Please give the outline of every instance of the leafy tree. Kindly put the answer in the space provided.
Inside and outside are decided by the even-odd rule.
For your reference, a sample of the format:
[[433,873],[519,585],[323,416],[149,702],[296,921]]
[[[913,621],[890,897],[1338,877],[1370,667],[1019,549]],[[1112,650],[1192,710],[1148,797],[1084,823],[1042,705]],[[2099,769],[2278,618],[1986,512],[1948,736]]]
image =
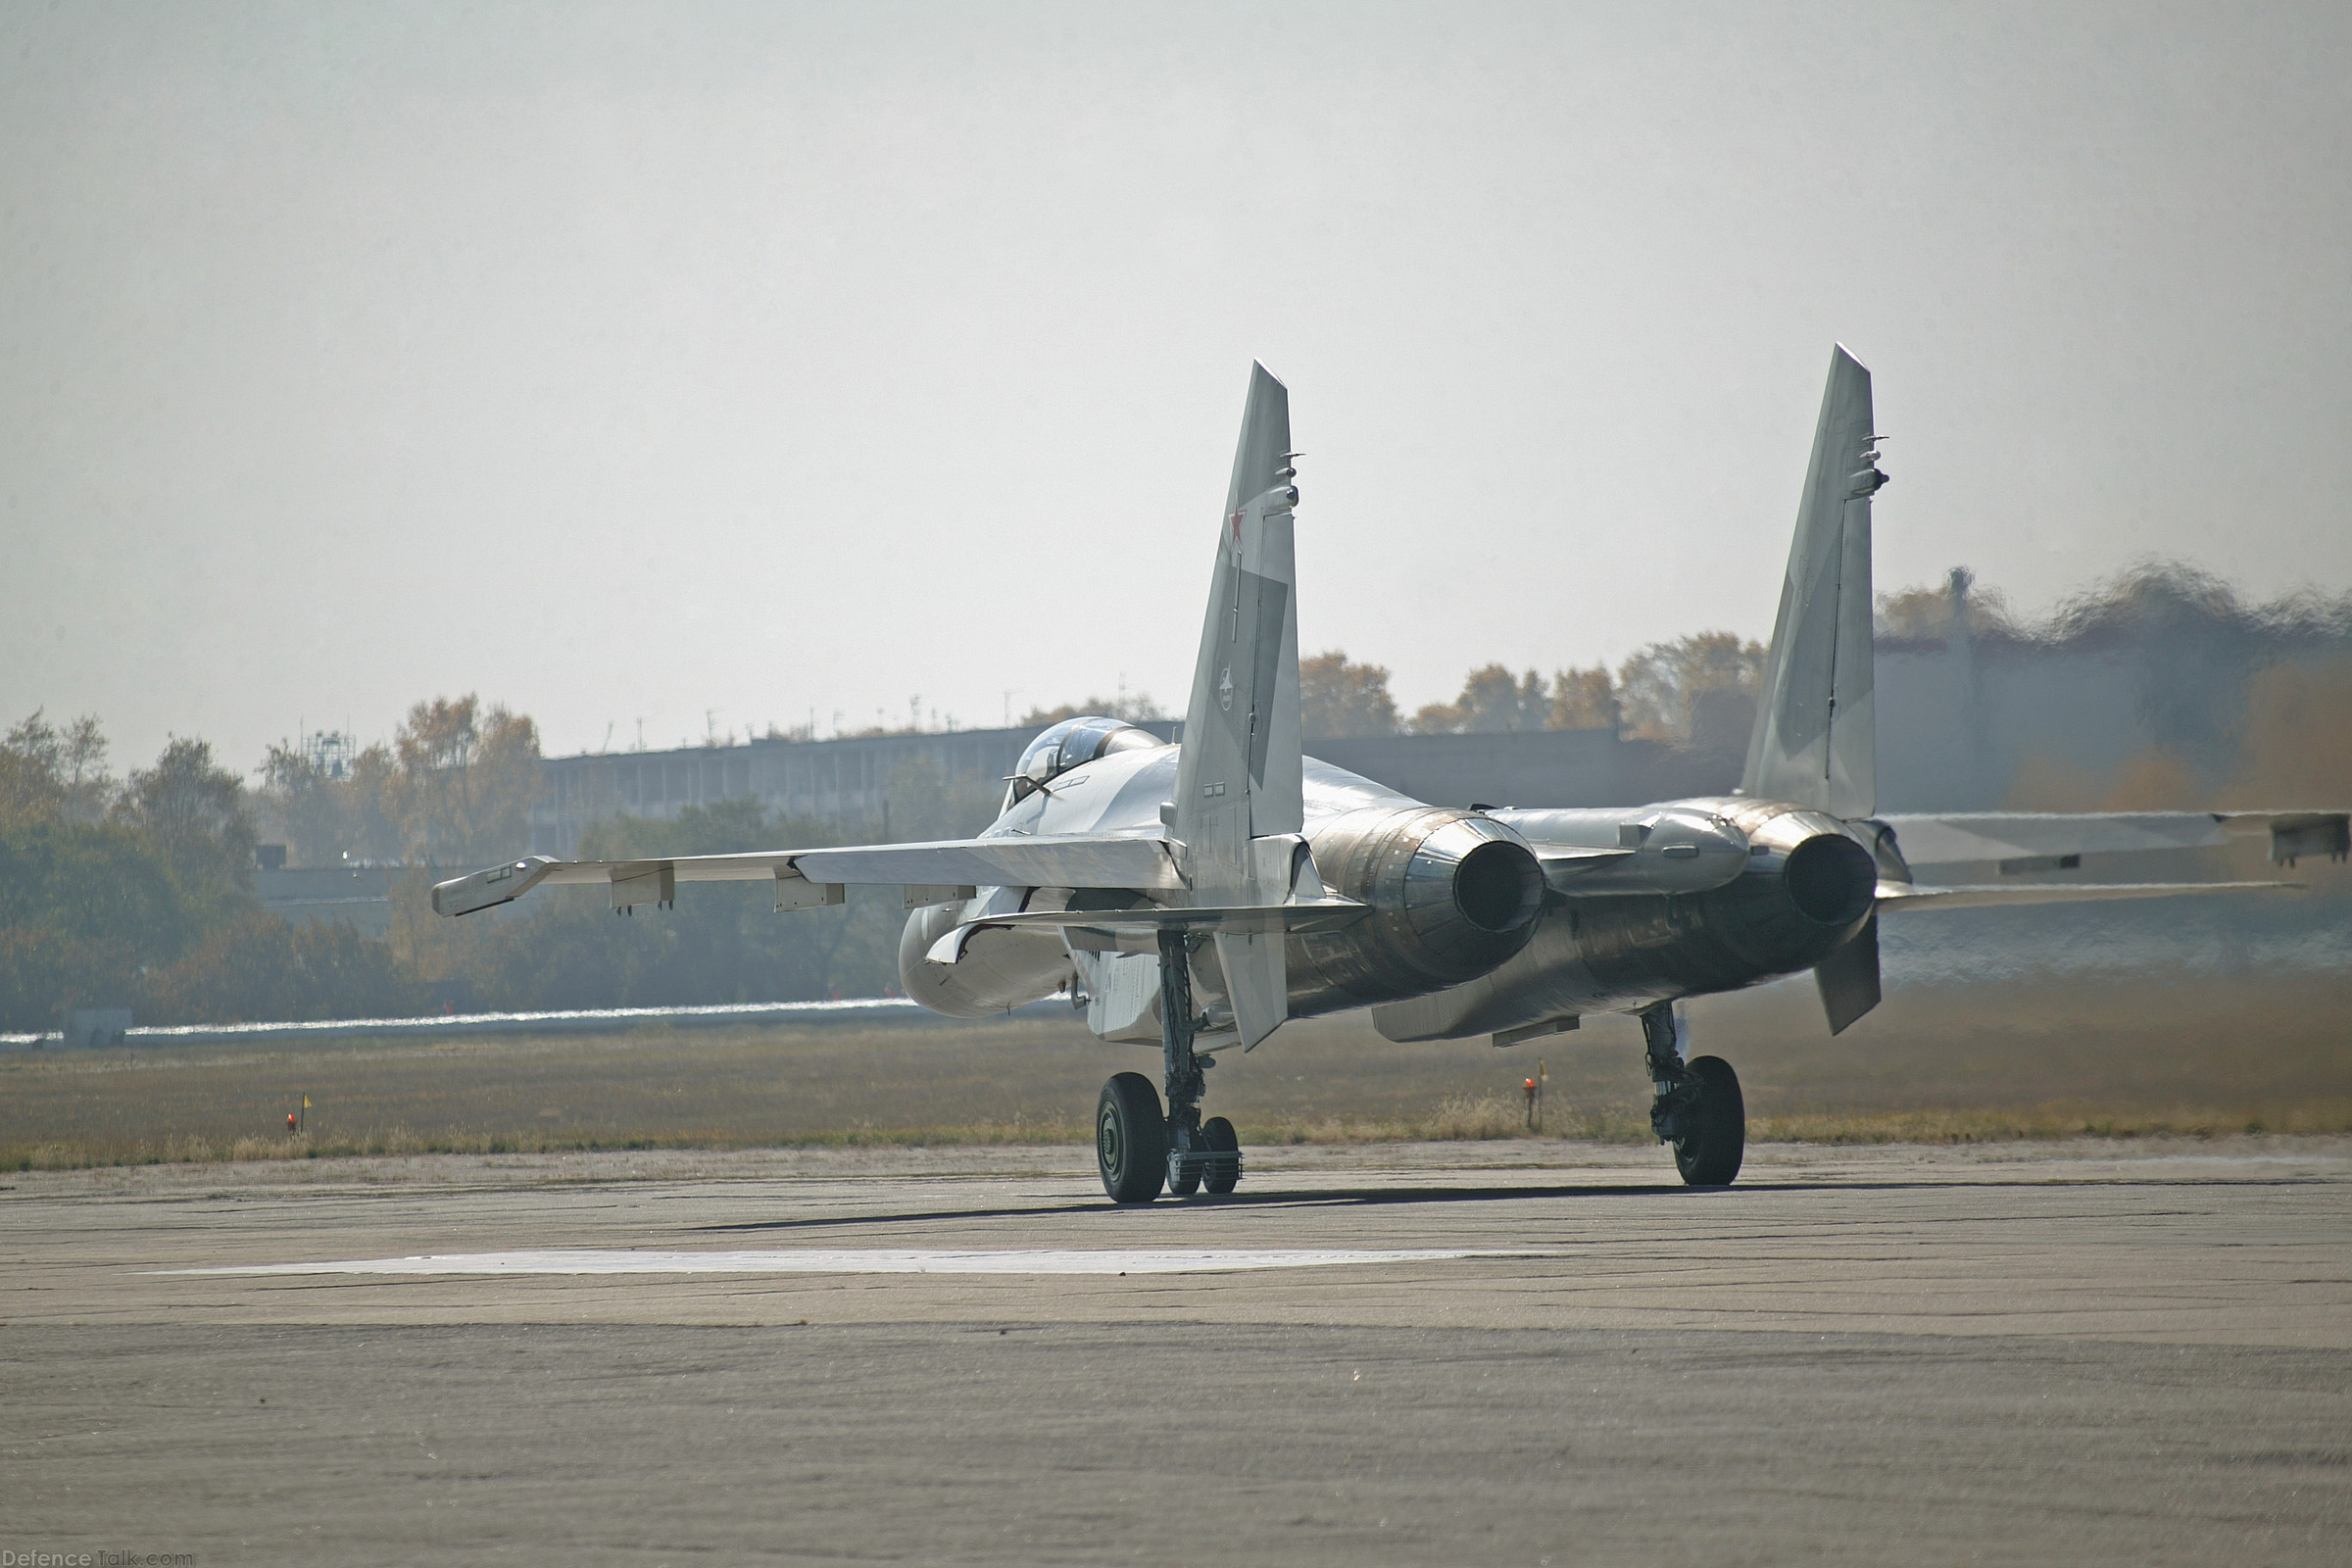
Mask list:
[[[1065,704],[1052,709],[1034,708],[1018,721],[1018,726],[1045,726],[1072,717],[1092,715],[1111,717],[1133,723],[1164,720],[1170,716],[1149,693],[1137,692],[1110,699],[1091,696],[1080,705]],[[912,731],[891,731],[878,728],[864,733],[874,734],[908,733]]]
[[351,844],[348,780],[335,778],[311,755],[283,742],[269,747],[260,772],[263,780],[256,802],[268,819],[264,831],[283,837],[293,865],[314,867],[337,864]]
[[1546,727],[1550,707],[1549,684],[1534,669],[1517,678],[1502,664],[1493,663],[1468,672],[1460,696],[1451,704],[1427,705],[1414,715],[1413,728],[1417,733],[1496,733]]
[[166,857],[184,890],[209,894],[250,888],[256,837],[239,776],[215,764],[209,742],[173,737],[151,768],[133,771],[114,809],[117,817],[149,835]]
[[1546,727],[1556,730],[1614,728],[1619,724],[1619,704],[1610,674],[1605,665],[1587,669],[1572,667],[1556,671],[1551,686],[1551,701]]
[[[881,783],[886,804],[887,834],[881,824],[870,824],[858,833],[860,839],[886,838],[889,842],[917,842],[976,836],[998,817],[1004,794],[1002,779],[977,779],[967,775],[952,777],[934,761],[917,757],[895,763]],[[791,841],[771,840],[761,848]]]
[[21,820],[36,815],[54,819],[88,822],[102,819],[113,800],[118,786],[105,769],[107,745],[95,716],[83,714],[62,731],[47,722],[43,710],[37,710],[0,737],[0,816]]
[[1348,662],[1343,650],[1333,649],[1300,661],[1301,725],[1306,736],[1330,738],[1396,734],[1399,718],[1389,687],[1390,671],[1386,666]]
[[[177,957],[199,930],[209,890],[198,876],[192,889],[172,864],[160,838],[136,820],[104,769],[105,742],[94,718],[83,717],[62,732],[37,711],[0,737],[0,1018],[15,1028],[50,1028],[70,1006],[122,1002],[131,995],[144,968]],[[178,777],[187,755],[168,752],[160,770]],[[191,855],[186,870],[202,872],[204,857]]]
[[[777,914],[769,886],[760,883],[707,883],[684,887],[674,908],[616,918],[600,890],[580,888],[548,889],[509,913],[449,922],[430,915],[422,898],[425,877],[402,892],[403,917],[439,946],[415,956],[411,966],[468,1004],[499,1007],[674,1005],[882,995],[896,987],[896,946],[906,913],[894,889],[851,889],[847,906]],[[585,858],[643,858],[834,845],[841,838],[829,822],[775,816],[754,799],[684,808],[674,818],[607,818],[585,834],[578,853]]]
[[103,772],[104,741],[93,719],[58,732],[35,715],[0,739],[0,1020],[18,1028],[51,1028],[74,1006],[128,1004],[146,1022],[327,1016],[339,1010],[399,1011],[416,1004],[418,989],[398,971],[388,950],[344,926],[290,927],[264,912],[249,891],[254,831],[242,783],[199,741],[174,738],[155,762],[118,787]]
[[384,815],[400,834],[405,858],[423,864],[479,864],[524,852],[529,844],[529,811],[541,795],[540,747],[535,722],[499,705],[483,706],[474,694],[452,701],[441,698],[416,704],[395,737],[393,767],[368,767],[368,776],[380,779]]
[[202,931],[203,903],[186,897],[153,839],[121,823],[92,824],[14,817],[0,822],[0,1017],[10,1029],[52,1028],[72,1006],[120,1004],[134,998],[144,970],[175,960]]
[[378,743],[358,754],[340,777],[310,753],[283,741],[269,748],[261,770],[262,782],[254,794],[263,832],[288,845],[290,864],[300,867],[335,866],[351,859],[379,864],[403,859],[407,842],[386,811],[399,767],[390,749]]
[[353,760],[351,777],[341,795],[346,810],[344,831],[349,847],[363,859],[385,864],[403,859],[408,846],[401,826],[391,815],[400,768],[391,750],[378,742],[360,752]]
[[1934,588],[1917,586],[1878,595],[1874,636],[1884,642],[1941,642],[1950,634],[1956,615],[1964,616],[1971,634],[1978,638],[2016,638],[2022,634],[2007,606],[2006,598],[1996,590],[1976,589],[1974,575],[1964,567],[1953,567],[1942,585]]
[[[1703,706],[1722,720],[1707,727],[1719,731],[1739,728],[1730,710],[1742,701],[1751,716],[1759,686],[1765,651],[1761,644],[1722,631],[1691,634],[1670,642],[1652,644],[1627,659],[1617,674],[1617,695],[1626,730],[1636,738],[1687,745],[1693,740],[1695,717]],[[1716,694],[1734,700],[1732,704],[1704,701]]]
[[347,922],[289,923],[247,904],[208,925],[195,945],[176,961],[146,974],[132,994],[139,1017],[151,1022],[277,1020],[411,1015],[423,1009],[425,992],[384,942],[368,939]]

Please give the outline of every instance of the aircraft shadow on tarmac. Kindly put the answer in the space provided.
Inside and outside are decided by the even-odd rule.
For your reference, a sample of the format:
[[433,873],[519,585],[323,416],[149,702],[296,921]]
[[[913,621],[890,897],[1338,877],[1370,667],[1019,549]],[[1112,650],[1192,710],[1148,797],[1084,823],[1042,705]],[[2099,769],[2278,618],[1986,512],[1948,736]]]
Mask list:
[[[2093,1179],[2086,1180],[1875,1182],[1759,1182],[1717,1188],[1635,1184],[1389,1188],[1322,1191],[1298,1190],[1163,1200],[1155,1208],[1293,1207],[1298,1208],[1400,1205],[1637,1197],[1697,1200],[1748,1193],[1881,1193],[2023,1186],[2134,1185],[2204,1186],[2200,1180]],[[1117,1213],[1127,1211],[1099,1199],[1081,1202],[868,1212],[847,1215],[736,1222],[695,1227],[709,1233],[821,1229],[895,1223]],[[2231,1183],[2227,1185],[2300,1185],[2291,1178],[2279,1183]]]

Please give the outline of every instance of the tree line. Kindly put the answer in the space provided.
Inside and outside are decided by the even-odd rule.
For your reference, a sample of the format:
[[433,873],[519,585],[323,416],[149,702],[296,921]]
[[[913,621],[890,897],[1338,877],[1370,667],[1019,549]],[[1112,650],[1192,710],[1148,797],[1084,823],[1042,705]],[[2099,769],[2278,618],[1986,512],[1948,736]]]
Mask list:
[[355,861],[366,863],[478,864],[514,854],[529,844],[528,814],[541,792],[539,734],[532,719],[470,694],[457,699],[438,698],[414,704],[390,744],[376,743],[351,756],[280,742],[267,750],[253,806],[294,864],[315,866]]
[[[662,918],[614,918],[596,889],[559,889],[458,922],[430,914],[433,879],[524,852],[541,784],[539,730],[528,716],[469,695],[414,704],[390,741],[353,753],[287,744],[272,747],[250,784],[198,738],[172,738],[151,763],[117,777],[95,717],[57,724],[38,711],[0,735],[0,1029],[54,1029],[73,1006],[129,1006],[142,1024],[395,1015],[444,1009],[756,1002],[888,994],[904,912],[893,889],[852,890],[847,907],[778,918],[756,885],[704,884]],[[2160,564],[2136,568],[2029,623],[1958,572],[1943,586],[1881,596],[1877,634],[1883,648],[1969,637],[1985,650],[2087,651],[2144,665],[2142,702],[2158,747],[2112,777],[2049,765],[2019,782],[2012,809],[2158,809],[2212,802],[2334,805],[2352,785],[2352,600],[2299,596],[2248,606],[2207,575]],[[1630,738],[1708,749],[1744,748],[1763,658],[1758,643],[1708,631],[1645,647],[1615,667],[1514,671],[1494,662],[1468,671],[1457,698],[1400,714],[1385,668],[1331,650],[1301,662],[1303,723],[1312,738],[1609,727]],[[588,858],[631,858],[838,843],[841,829],[740,799],[657,819],[612,816],[591,826],[578,852]],[[393,918],[379,937],[341,923],[288,923],[268,913],[256,890],[256,849],[282,844],[293,866],[371,866],[389,877]],[[994,816],[996,791],[909,763],[888,780],[895,835],[912,840],[968,835]],[[1107,710],[1138,720],[1159,715],[1148,695],[1034,711],[1032,722]]]
[[[614,918],[593,890],[548,890],[517,906],[453,923],[430,912],[433,880],[526,851],[542,785],[539,730],[530,717],[468,694],[415,703],[390,740],[354,752],[289,743],[271,746],[250,784],[198,738],[172,738],[151,765],[115,776],[101,723],[88,714],[59,726],[37,711],[0,736],[0,1028],[53,1030],[77,1006],[126,1006],[145,1024],[420,1014],[425,1011],[803,1000],[891,993],[904,909],[891,890],[852,890],[846,908],[778,919],[756,887],[703,886],[660,919]],[[1332,652],[1303,662],[1308,730],[1318,735],[1631,725],[1636,733],[1688,734],[1690,706],[1708,690],[1753,689],[1755,650],[1723,633],[1646,649],[1619,669],[1514,675],[1494,664],[1470,672],[1459,699],[1397,720],[1386,670]],[[742,800],[686,808],[673,818],[609,817],[591,825],[577,852],[585,858],[636,858],[840,843],[840,828]],[[388,930],[372,936],[348,923],[286,921],[268,912],[256,888],[257,851],[268,844],[293,868],[350,867],[384,874],[393,906]],[[910,762],[889,780],[895,837],[917,839],[969,835],[994,817],[996,793]],[[1148,694],[1032,712],[1033,723],[1105,710],[1138,720],[1160,715]]]
[[266,913],[252,891],[255,831],[246,785],[199,740],[172,738],[153,764],[118,781],[106,767],[106,743],[96,719],[85,716],[61,729],[37,712],[0,736],[0,1026],[18,1030],[55,1028],[75,1005],[130,1006],[140,1021],[171,1022],[257,1016],[304,1017],[411,1009],[415,997],[384,945],[364,939],[349,925],[292,926]]
[[1706,727],[1710,707],[1728,703],[1751,716],[1764,662],[1763,645],[1729,632],[1709,631],[1649,645],[1625,660],[1614,673],[1605,666],[1558,668],[1549,678],[1534,668],[1515,674],[1505,665],[1493,662],[1468,671],[1457,698],[1401,715],[1390,690],[1391,672],[1386,666],[1350,661],[1343,650],[1330,650],[1300,661],[1302,728],[1310,739],[1401,734],[1450,734],[1607,728],[1631,738],[1687,746]]
[[[538,729],[528,717],[469,696],[415,704],[391,742],[345,758],[293,745],[272,746],[251,786],[199,740],[173,738],[151,766],[113,776],[101,724],[88,715],[59,727],[38,711],[0,735],[0,1029],[55,1030],[76,1006],[128,1006],[139,1024],[414,1015],[434,1011],[783,1001],[890,994],[904,910],[893,889],[852,889],[847,907],[779,918],[760,888],[738,883],[699,886],[662,918],[615,918],[596,889],[547,889],[518,905],[453,922],[430,911],[431,882],[527,850],[530,810],[541,791]],[[638,858],[841,843],[834,823],[786,817],[750,799],[688,808],[671,819],[612,816],[591,826],[578,851],[586,858]],[[388,879],[392,919],[380,937],[344,922],[289,922],[268,912],[257,890],[257,848],[282,843],[294,867],[352,867]],[[996,793],[913,762],[888,780],[897,836],[917,839],[970,835],[995,815]]]
[[[614,918],[593,890],[548,890],[516,906],[453,923],[430,913],[429,887],[440,876],[524,852],[542,787],[540,735],[531,717],[469,695],[415,703],[390,740],[354,752],[283,742],[270,748],[250,784],[198,739],[172,739],[151,765],[115,777],[99,720],[86,715],[60,726],[38,711],[0,736],[0,1028],[56,1029],[73,1007],[128,1005],[142,1024],[412,1014],[427,1011],[802,1000],[892,992],[903,908],[891,890],[852,890],[846,908],[780,919],[753,887],[703,886],[660,919]],[[1470,671],[1458,699],[1398,717],[1385,669],[1333,651],[1302,662],[1306,729],[1314,736],[1614,726],[1634,734],[1686,739],[1708,692],[1752,692],[1761,651],[1723,632],[1651,646],[1618,668],[1513,674],[1497,664]],[[835,823],[787,817],[748,799],[686,808],[673,818],[609,817],[591,826],[577,852],[587,858],[629,858],[839,843]],[[256,889],[256,850],[280,845],[290,866],[368,868],[388,876],[393,917],[380,937],[344,923],[284,921],[268,913]],[[995,814],[995,793],[909,763],[890,780],[895,837],[920,839],[974,833]],[[1163,715],[1147,693],[1031,711],[1032,724],[1092,711],[1144,720]]]

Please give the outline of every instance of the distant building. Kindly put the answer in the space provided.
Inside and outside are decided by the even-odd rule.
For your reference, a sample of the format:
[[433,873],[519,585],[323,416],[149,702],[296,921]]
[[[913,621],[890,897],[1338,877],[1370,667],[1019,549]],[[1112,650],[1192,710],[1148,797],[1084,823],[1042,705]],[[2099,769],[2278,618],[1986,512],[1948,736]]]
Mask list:
[[[349,867],[288,868],[281,866],[257,870],[253,888],[269,912],[295,924],[342,921],[354,925],[364,937],[382,937],[389,930],[393,917],[392,879],[408,873],[405,867],[368,864]],[[460,874],[462,867],[440,871],[443,876]]]

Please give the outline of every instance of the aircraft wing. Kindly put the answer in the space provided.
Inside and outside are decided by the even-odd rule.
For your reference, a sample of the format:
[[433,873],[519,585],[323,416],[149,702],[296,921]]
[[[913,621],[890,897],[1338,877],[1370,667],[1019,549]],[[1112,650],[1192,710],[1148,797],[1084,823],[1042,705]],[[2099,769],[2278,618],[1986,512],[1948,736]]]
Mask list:
[[2272,860],[2290,865],[2304,854],[2343,859],[2352,849],[2352,813],[2301,810],[2297,811],[2209,811],[2120,813],[2040,813],[2013,812],[1889,815],[1881,819],[1893,829],[1904,860],[1912,866],[1995,860],[2003,872],[2064,869],[2083,854],[2109,854],[2210,847],[2239,836],[2270,835]]
[[1882,880],[1878,885],[1875,907],[1882,913],[1904,909],[2035,905],[2187,895],[2296,889],[2304,884],[2279,881],[2250,881],[2117,884],[2032,883],[1997,885],[1922,886]]
[[1095,888],[1150,892],[1181,889],[1184,885],[1169,842],[1161,838],[1112,835],[1008,835],[995,838],[606,861],[564,861],[531,856],[435,885],[432,906],[441,915],[458,916],[513,901],[539,885],[609,885],[614,908],[672,902],[677,882],[774,880],[779,910],[841,903],[845,884],[896,885],[929,891],[994,886]]
[[1163,906],[1145,905],[1124,910],[1082,909],[1032,911],[977,916],[934,946],[947,953],[946,942],[967,929],[981,927],[1044,927],[1061,930],[1085,930],[1134,936],[1152,936],[1162,930],[1200,928],[1228,933],[1301,933],[1337,929],[1368,913],[1368,906],[1354,900],[1329,897],[1271,905]]

